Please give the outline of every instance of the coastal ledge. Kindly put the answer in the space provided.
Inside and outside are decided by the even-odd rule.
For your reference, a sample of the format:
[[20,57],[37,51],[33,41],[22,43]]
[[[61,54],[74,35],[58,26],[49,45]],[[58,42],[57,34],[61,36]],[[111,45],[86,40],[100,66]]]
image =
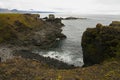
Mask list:
[[85,65],[83,66],[88,66],[101,63],[107,60],[114,59],[120,59],[120,21],[114,21],[108,26],[103,26],[102,24],[98,24],[97,23],[96,28],[88,28],[83,34],[82,38],[82,42],[81,45],[82,43],[83,53],[83,57]]

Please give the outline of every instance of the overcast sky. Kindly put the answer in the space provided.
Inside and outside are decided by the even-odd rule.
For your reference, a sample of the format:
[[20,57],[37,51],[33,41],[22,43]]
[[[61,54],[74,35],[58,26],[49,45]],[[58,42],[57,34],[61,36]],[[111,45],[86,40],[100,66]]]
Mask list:
[[35,10],[50,11],[67,12],[76,13],[87,14],[87,13],[91,14],[95,13],[94,14],[120,14],[120,0],[0,0],[0,8],[5,8],[12,9],[17,8],[15,9],[28,10],[33,9]]

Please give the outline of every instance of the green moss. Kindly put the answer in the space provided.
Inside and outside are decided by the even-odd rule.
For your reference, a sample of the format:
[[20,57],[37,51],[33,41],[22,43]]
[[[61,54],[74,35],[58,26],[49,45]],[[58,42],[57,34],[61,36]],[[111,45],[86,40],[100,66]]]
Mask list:
[[119,43],[115,49],[116,51],[116,55],[119,59],[120,57],[120,41]]
[[[120,56],[120,34],[119,36],[120,32],[120,22],[115,22],[114,24],[116,25],[112,26],[103,26],[100,24],[97,25],[96,28],[88,28],[84,33],[82,39],[83,55],[85,59],[84,60],[85,64],[86,62],[89,63],[93,63],[91,62],[98,63],[99,63],[103,61],[113,57],[117,57]],[[95,60],[93,59],[98,58]]]
[[2,42],[4,40],[1,36],[0,38],[0,42]]
[[92,53],[89,54],[92,55],[96,52],[97,48],[96,50],[95,46],[90,44],[91,45],[85,46],[88,47],[87,51]]
[[26,35],[27,32],[31,33],[29,32],[31,31],[27,31],[33,28],[42,26],[43,22],[43,20],[42,22],[39,18],[38,20],[39,16],[38,14],[15,14],[11,13],[13,14],[0,14],[0,33],[1,31],[0,38],[0,43],[3,41],[5,41],[11,38],[15,38],[18,37],[20,39],[22,39],[22,37],[25,37],[21,35]]

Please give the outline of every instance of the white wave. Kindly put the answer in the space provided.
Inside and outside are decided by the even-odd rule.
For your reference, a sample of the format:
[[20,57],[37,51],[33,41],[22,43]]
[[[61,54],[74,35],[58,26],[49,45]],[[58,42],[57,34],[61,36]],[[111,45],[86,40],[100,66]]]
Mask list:
[[[58,52],[58,51],[48,51],[46,54],[39,54],[45,57],[50,57],[50,58],[53,58],[64,62],[72,65],[75,65],[75,66],[82,66],[83,65],[83,60],[82,57],[80,57],[80,55],[76,55],[76,56],[72,53],[70,51]],[[79,57],[78,57],[79,56]]]

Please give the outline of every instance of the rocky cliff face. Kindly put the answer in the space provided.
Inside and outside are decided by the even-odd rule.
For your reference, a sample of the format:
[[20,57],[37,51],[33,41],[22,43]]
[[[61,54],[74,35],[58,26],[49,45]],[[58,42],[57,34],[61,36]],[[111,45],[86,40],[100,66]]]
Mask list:
[[82,39],[82,44],[83,52],[84,62],[86,66],[89,65],[91,65],[103,62],[105,60],[113,58],[120,58],[120,22],[118,21],[114,21],[108,26],[103,26],[102,24],[98,24],[97,23],[96,28],[88,28],[84,33]]
[[62,29],[61,29],[63,25],[59,25],[62,24],[60,20],[59,22],[55,20],[54,20],[52,24],[51,22],[42,20],[38,14],[0,14],[0,48],[3,50],[0,50],[0,54],[7,54],[6,49],[9,50],[9,48],[12,54],[12,51],[16,50],[20,50],[25,49],[30,50],[34,48],[44,48],[46,49],[51,47],[55,44],[57,40],[60,40],[66,38],[66,36],[60,32],[62,32]]
[[[0,30],[1,32],[0,37],[1,35],[0,39],[0,43],[1,42],[9,41],[7,42],[15,44],[29,45],[40,46],[42,48],[48,47],[52,46],[52,42],[53,44],[56,40],[58,38],[62,39],[64,37],[65,39],[65,36],[61,33],[62,31],[61,27],[63,26],[61,25],[56,25],[59,23],[55,23],[56,19],[54,22],[54,24],[50,23],[51,22],[44,21],[39,18],[39,15],[35,14],[0,14]],[[59,24],[62,24],[60,21]],[[11,39],[12,41],[12,42],[10,41]],[[18,42],[19,40],[19,44]],[[48,45],[49,43],[49,46]]]

